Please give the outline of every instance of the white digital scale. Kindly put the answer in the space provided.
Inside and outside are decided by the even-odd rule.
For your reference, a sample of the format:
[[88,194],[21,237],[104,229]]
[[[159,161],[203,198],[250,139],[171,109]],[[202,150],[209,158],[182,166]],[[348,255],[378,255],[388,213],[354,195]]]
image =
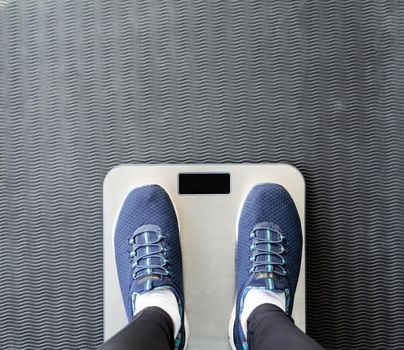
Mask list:
[[[240,209],[247,194],[254,185],[268,182],[280,184],[286,188],[294,200],[300,216],[303,233],[305,235],[305,184],[303,176],[295,167],[285,164],[187,164],[152,165],[123,165],[113,168],[107,175],[104,182],[104,320],[104,339],[107,340],[128,324],[121,295],[115,263],[113,247],[113,227],[117,214],[129,192],[136,187],[148,184],[159,184],[169,193],[177,212],[180,229],[183,263],[185,302],[186,312],[190,328],[189,350],[221,350],[230,349],[228,342],[228,325],[233,306],[235,294],[235,258],[236,224]],[[304,331],[305,327],[305,253],[303,244],[301,271],[295,298],[293,317],[297,326]]]

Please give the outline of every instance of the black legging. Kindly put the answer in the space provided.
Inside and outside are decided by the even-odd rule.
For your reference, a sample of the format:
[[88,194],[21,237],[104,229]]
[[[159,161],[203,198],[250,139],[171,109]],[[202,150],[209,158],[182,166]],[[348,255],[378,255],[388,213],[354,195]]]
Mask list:
[[[249,350],[260,350],[323,350],[323,347],[296,327],[293,322],[281,309],[274,305],[270,304],[263,304],[255,309],[251,314],[247,322]],[[140,312],[131,323],[99,348],[99,350],[170,350],[174,349],[173,326],[170,316],[164,311],[157,307],[150,307]]]

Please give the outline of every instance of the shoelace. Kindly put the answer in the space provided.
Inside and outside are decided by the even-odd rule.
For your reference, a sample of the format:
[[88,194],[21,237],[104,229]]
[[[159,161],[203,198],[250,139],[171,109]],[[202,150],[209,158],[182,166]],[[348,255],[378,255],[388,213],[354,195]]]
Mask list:
[[[250,244],[250,250],[251,252],[255,251],[253,256],[250,258],[250,262],[252,262],[252,266],[249,273],[266,273],[281,276],[287,276],[287,272],[285,268],[286,262],[282,254],[286,252],[283,242],[285,241],[285,236],[276,230],[272,229],[268,226],[265,228],[255,228],[250,234],[250,240],[254,241]],[[257,235],[257,231],[267,230],[266,238],[258,237]],[[277,237],[276,239],[271,239],[271,236],[275,233]],[[260,256],[265,258],[258,260]],[[258,269],[261,267],[266,267],[263,269]],[[277,256],[277,260],[273,258]]]
[[[132,264],[133,272],[132,277],[135,281],[144,278],[158,276],[156,277],[169,276],[170,274],[166,267],[170,263],[169,259],[164,258],[164,254],[168,250],[161,244],[165,239],[165,235],[158,231],[149,229],[142,231],[136,232],[129,241],[132,248],[129,256],[132,258]],[[136,243],[136,238],[141,235],[149,234],[150,232],[158,237],[150,242],[140,243]],[[137,254],[142,247],[146,252],[143,254]],[[142,260],[147,263],[141,265]]]

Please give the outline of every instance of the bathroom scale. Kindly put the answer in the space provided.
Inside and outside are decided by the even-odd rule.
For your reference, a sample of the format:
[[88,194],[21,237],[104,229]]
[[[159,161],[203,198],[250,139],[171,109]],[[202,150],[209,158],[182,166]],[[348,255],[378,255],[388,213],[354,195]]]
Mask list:
[[[168,192],[174,204],[178,218],[182,251],[184,280],[185,306],[190,329],[189,350],[219,350],[230,349],[228,342],[228,326],[235,298],[235,266],[236,228],[238,217],[245,198],[252,187],[261,183],[276,183],[282,185],[291,195],[298,210],[302,226],[303,238],[305,234],[305,183],[302,174],[293,166],[286,164],[189,164],[149,165],[122,165],[114,168],[105,176],[103,193],[104,227],[104,339],[108,340],[128,324],[123,303],[117,274],[113,244],[114,226],[118,213],[128,193],[135,188],[149,184],[158,184]],[[303,250],[300,274],[292,317],[299,328],[305,331],[305,251],[303,243]]]

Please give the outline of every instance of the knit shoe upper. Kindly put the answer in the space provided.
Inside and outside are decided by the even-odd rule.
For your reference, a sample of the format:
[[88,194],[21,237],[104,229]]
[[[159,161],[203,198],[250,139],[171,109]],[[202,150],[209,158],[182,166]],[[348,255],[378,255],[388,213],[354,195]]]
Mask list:
[[267,183],[255,186],[249,193],[245,201],[239,218],[236,260],[236,299],[235,322],[233,328],[233,338],[235,346],[239,350],[248,348],[247,341],[242,330],[239,318],[242,310],[245,297],[250,288],[260,288],[285,293],[286,304],[285,309],[288,316],[292,314],[294,295],[299,275],[301,261],[302,243],[302,234],[300,220],[296,207],[290,195],[281,185]]
[[184,311],[183,278],[182,273],[182,262],[178,223],[174,207],[168,194],[164,189],[157,185],[149,185],[133,189],[126,198],[117,218],[114,240],[116,265],[124,304],[128,320],[134,319],[136,303],[136,296],[158,288],[170,288],[176,297],[178,302],[182,323],[181,328],[176,340],[176,349],[183,349],[185,342]]

